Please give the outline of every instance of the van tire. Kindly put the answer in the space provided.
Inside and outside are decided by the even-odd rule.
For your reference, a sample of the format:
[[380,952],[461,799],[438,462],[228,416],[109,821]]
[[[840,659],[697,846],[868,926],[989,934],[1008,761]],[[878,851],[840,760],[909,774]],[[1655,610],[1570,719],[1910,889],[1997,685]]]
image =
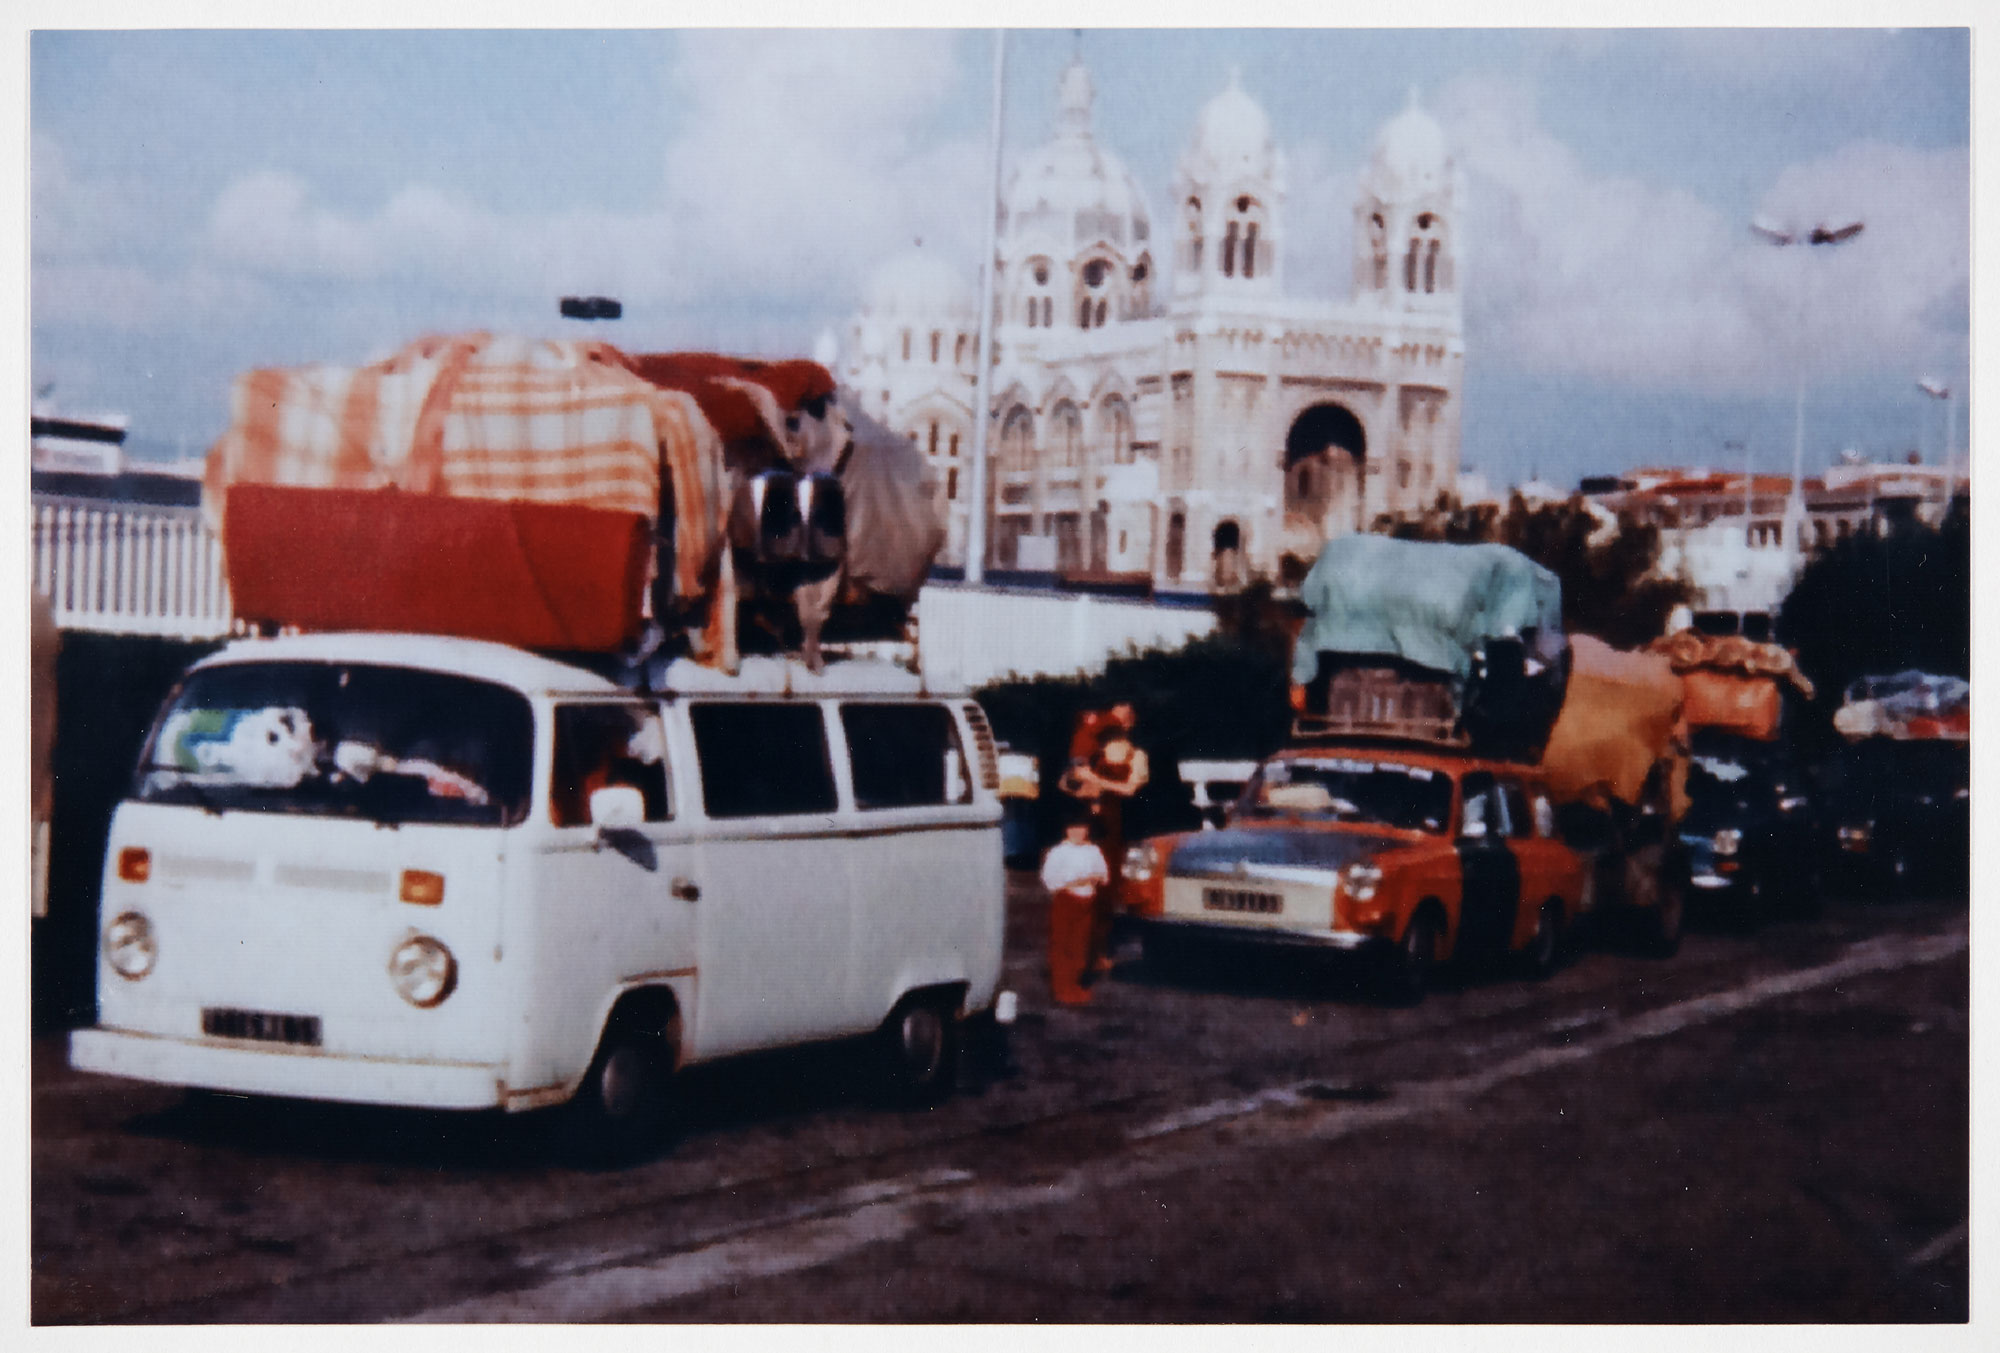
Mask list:
[[943,995],[915,995],[903,1001],[885,1022],[877,1037],[885,1084],[893,1102],[903,1107],[931,1108],[949,1098],[956,1088],[962,1032],[957,1001]]
[[579,1090],[567,1108],[566,1152],[580,1164],[601,1168],[632,1165],[662,1153],[669,1144],[676,1119],[671,1051],[661,1034],[639,1027],[614,1025],[605,1035]]

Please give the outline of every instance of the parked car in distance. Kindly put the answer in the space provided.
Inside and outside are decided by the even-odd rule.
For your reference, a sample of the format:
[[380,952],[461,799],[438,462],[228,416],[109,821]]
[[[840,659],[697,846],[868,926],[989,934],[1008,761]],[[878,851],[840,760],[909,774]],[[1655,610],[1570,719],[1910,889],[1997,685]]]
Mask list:
[[1300,946],[1372,962],[1385,995],[1403,1003],[1421,999],[1437,963],[1513,958],[1537,976],[1558,966],[1563,936],[1580,908],[1585,866],[1555,834],[1553,811],[1531,767],[1396,745],[1342,744],[1288,749],[1261,763],[1220,829],[1154,837],[1127,852],[1122,901],[1150,959],[1172,966],[1221,945]]
[[1841,885],[1877,895],[1897,896],[1915,888],[1963,888],[1969,877],[1970,831],[1970,744],[1961,740],[1869,737],[1844,746],[1823,767],[1821,779],[1827,831],[1822,840],[1829,875]]
[[1819,853],[1814,805],[1808,777],[1786,741],[1762,741],[1717,728],[1699,728],[1692,733],[1688,792],[1690,807],[1679,828],[1687,856],[1691,901],[1740,926],[1755,926],[1776,910],[1808,912],[1817,906]]

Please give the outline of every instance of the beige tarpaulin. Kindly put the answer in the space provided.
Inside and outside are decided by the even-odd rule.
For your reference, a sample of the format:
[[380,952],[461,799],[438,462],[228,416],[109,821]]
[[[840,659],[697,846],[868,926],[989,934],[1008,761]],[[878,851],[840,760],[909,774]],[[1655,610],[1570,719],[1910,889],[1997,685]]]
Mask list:
[[1606,808],[1610,800],[1636,806],[1657,763],[1666,762],[1674,819],[1684,813],[1686,761],[1682,682],[1665,656],[1617,650],[1590,635],[1571,636],[1572,663],[1565,700],[1553,728],[1541,764],[1551,794],[1558,802],[1583,802]]

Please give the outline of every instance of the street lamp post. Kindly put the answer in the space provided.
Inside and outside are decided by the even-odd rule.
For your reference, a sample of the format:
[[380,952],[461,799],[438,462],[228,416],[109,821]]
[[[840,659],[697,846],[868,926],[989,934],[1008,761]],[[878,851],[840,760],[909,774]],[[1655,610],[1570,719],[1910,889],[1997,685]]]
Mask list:
[[1956,409],[1949,387],[1940,381],[1928,378],[1917,381],[1917,389],[1930,398],[1944,403],[1946,424],[1944,462],[1944,506],[1948,513],[1955,490],[1955,417]]
[[[1797,326],[1798,341],[1793,464],[1791,493],[1787,508],[1787,526],[1793,538],[1795,550],[1804,550],[1803,456],[1808,338],[1806,327],[1807,278],[1802,276],[1799,284]],[[1750,227],[1759,237],[1777,247],[1838,245],[1860,234],[1865,223],[1858,221],[1834,228],[1817,224],[1809,230],[1778,227],[1754,220]]]
[[994,54],[989,188],[984,202],[985,232],[981,274],[979,329],[976,354],[978,369],[975,384],[967,528],[963,577],[970,583],[983,582],[988,541],[990,456],[989,443],[991,376],[994,364],[993,341],[997,259],[997,227],[1001,166],[1006,44],[1004,28],[994,30]]

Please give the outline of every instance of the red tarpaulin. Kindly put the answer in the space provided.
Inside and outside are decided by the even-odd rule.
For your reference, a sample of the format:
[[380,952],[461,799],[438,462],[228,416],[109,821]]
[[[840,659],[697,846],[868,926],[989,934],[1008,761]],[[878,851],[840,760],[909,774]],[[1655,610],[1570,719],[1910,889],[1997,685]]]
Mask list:
[[621,647],[637,635],[650,543],[649,522],[640,514],[585,507],[474,499],[386,490],[299,488],[241,483],[229,487],[222,535],[236,613],[245,620],[293,625],[310,630],[362,629],[447,634],[540,649],[603,651]]

